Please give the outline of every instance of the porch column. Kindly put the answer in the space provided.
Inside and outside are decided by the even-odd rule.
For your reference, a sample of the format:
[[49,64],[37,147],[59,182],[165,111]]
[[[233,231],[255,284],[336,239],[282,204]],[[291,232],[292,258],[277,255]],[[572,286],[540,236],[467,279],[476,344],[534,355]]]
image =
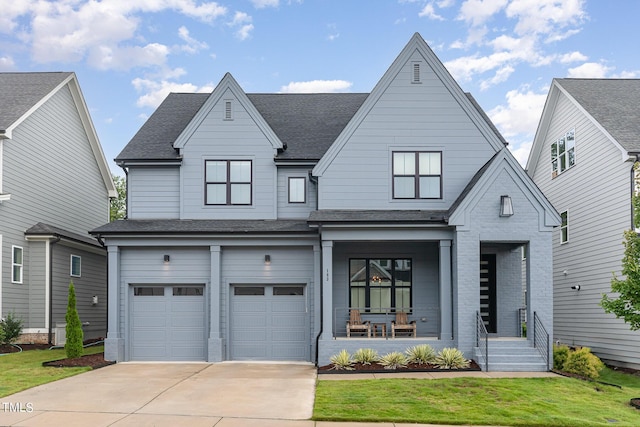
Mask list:
[[221,253],[221,247],[218,245],[212,245],[210,248],[210,267],[209,305],[210,330],[208,342],[208,351],[207,362],[219,362],[223,360],[222,340],[220,334],[220,301]]
[[322,240],[322,269],[321,273],[322,277],[322,289],[323,295],[322,299],[323,307],[323,325],[322,340],[329,340],[333,338],[333,300],[332,293],[333,289],[332,280],[333,273],[332,269],[333,253],[333,241],[326,241]]
[[108,257],[108,309],[107,336],[105,340],[105,352],[104,356],[106,360],[119,362],[124,361],[124,339],[120,335],[119,323],[121,290],[120,289],[119,260],[119,247],[109,245],[107,249]]
[[440,297],[440,340],[449,340],[453,338],[452,327],[453,318],[452,311],[452,283],[451,260],[451,240],[439,240],[439,260],[440,282],[440,287],[439,291]]

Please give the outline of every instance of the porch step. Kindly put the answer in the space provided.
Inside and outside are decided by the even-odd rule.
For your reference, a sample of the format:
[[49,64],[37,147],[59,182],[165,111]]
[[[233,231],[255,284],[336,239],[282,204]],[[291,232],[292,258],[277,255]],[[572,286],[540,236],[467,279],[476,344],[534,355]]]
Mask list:
[[[528,371],[539,372],[544,372],[549,370],[542,356],[537,349],[532,346],[527,340],[490,340],[488,344],[489,362],[488,371],[516,372]],[[477,362],[484,370],[484,355],[478,346],[474,350],[474,354]]]

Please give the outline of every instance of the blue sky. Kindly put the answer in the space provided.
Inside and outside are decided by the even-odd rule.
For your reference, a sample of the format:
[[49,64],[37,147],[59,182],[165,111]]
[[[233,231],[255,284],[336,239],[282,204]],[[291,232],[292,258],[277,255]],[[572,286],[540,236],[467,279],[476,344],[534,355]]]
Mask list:
[[[169,92],[210,92],[227,71],[232,74],[246,92],[369,92],[415,32],[419,32],[465,91],[471,92],[504,135],[517,158],[524,164],[553,77],[640,78],[640,24],[640,0],[254,0],[213,2],[193,0],[112,0],[92,1],[0,0],[0,71],[75,71],[107,158],[112,161]],[[123,174],[113,162],[109,162],[114,173]]]

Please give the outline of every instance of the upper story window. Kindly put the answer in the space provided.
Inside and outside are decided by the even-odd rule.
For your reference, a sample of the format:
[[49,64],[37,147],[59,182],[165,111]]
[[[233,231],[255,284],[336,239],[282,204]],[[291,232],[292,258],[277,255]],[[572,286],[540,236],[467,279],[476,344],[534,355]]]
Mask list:
[[555,177],[575,165],[575,129],[572,129],[551,144],[552,177]]
[[568,211],[565,211],[561,213],[561,226],[560,243],[563,244],[568,242],[569,241],[568,236],[569,238],[568,219]]
[[18,246],[12,246],[12,283],[23,283],[23,248]]
[[393,152],[393,199],[440,199],[442,195],[442,152]]
[[288,203],[306,203],[306,177],[288,177]]
[[76,255],[71,255],[70,258],[70,276],[77,277],[81,277],[81,257]]
[[205,205],[251,205],[252,201],[252,160],[205,160]]

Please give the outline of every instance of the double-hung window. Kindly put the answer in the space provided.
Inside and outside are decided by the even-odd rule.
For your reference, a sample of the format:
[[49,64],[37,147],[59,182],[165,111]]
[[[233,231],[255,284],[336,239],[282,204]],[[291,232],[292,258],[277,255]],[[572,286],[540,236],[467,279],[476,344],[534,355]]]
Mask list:
[[363,258],[350,259],[350,307],[364,309],[372,313],[383,313],[390,310],[408,311],[411,307],[412,264],[411,259]]
[[76,255],[71,255],[70,258],[70,276],[77,277],[81,277],[81,257]]
[[554,177],[575,165],[576,161],[575,156],[575,130],[573,129],[567,132],[561,137],[552,143],[551,148],[552,173]]
[[12,283],[23,283],[23,248],[18,246],[12,246]]
[[252,160],[205,160],[205,205],[251,205],[252,201]]
[[306,177],[288,177],[288,203],[306,203]]
[[561,213],[561,226],[560,243],[563,244],[568,242],[569,240],[568,215],[568,211],[565,211]]
[[442,195],[442,152],[393,152],[393,199],[440,199]]

